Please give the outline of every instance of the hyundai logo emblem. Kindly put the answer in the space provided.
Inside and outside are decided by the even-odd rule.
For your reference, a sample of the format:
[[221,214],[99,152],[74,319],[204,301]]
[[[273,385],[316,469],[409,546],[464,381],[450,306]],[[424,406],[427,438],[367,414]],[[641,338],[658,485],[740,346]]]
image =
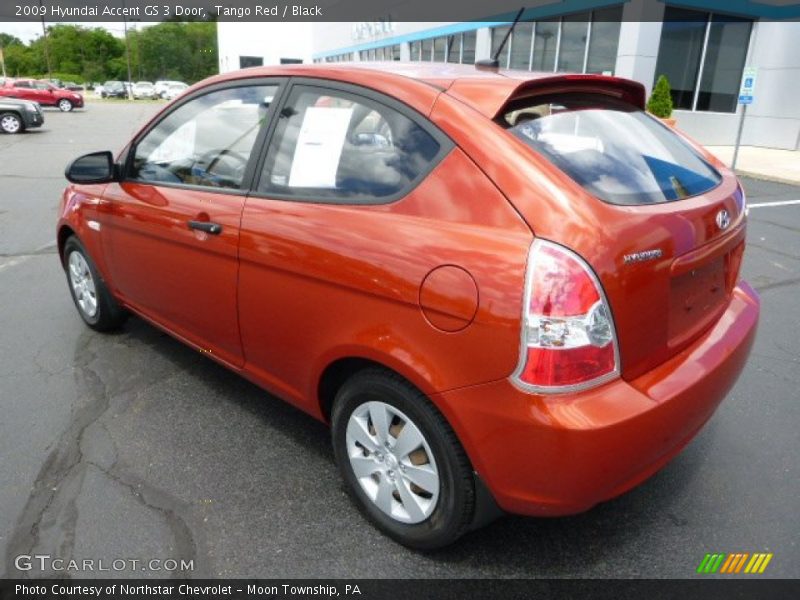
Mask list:
[[716,216],[716,223],[720,230],[725,230],[729,226],[731,219],[729,214],[727,210],[723,209],[718,212]]

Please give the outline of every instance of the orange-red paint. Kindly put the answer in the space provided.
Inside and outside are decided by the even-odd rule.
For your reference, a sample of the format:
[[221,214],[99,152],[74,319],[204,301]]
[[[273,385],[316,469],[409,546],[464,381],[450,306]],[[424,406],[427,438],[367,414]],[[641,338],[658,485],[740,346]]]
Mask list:
[[[515,96],[579,89],[619,96],[641,106],[643,91],[637,83],[606,77],[495,73],[448,65],[417,65],[390,66],[293,66],[253,69],[217,76],[188,90],[239,78],[306,77],[348,82],[391,96],[430,119],[457,145],[407,196],[390,204],[361,206],[308,203],[163,187],[133,181],[66,188],[58,226],[78,235],[113,293],[124,305],[199,350],[320,419],[326,419],[319,395],[320,379],[328,365],[353,356],[377,362],[403,375],[428,395],[452,426],[475,467],[503,509],[523,514],[550,515],[577,512],[619,494],[644,480],[680,451],[710,417],[740,374],[754,339],[760,306],[756,293],[744,282],[736,283],[746,220],[733,173],[708,155],[723,177],[722,184],[706,194],[670,203],[635,207],[610,205],[597,200],[558,169],[490,121]],[[523,392],[508,380],[518,364],[524,280],[528,251],[535,235],[570,247],[593,267],[612,307],[621,356],[621,377],[588,391],[547,396]],[[680,332],[671,332],[667,318],[693,286],[675,277],[714,260],[721,261],[723,288],[706,315],[684,323]],[[664,252],[656,261],[624,265],[623,255],[656,246]],[[223,223],[223,234],[211,237],[186,228],[188,219]],[[723,207],[731,214],[731,226],[723,232],[714,226],[715,214]],[[100,232],[86,227],[87,219],[101,223]]]

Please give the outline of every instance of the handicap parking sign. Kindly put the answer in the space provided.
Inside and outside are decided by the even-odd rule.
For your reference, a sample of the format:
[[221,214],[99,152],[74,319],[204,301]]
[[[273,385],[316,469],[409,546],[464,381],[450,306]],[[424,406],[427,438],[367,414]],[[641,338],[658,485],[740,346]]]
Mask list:
[[744,69],[743,74],[742,81],[738,97],[738,104],[752,104],[754,99],[754,92],[757,72],[755,68],[749,67]]

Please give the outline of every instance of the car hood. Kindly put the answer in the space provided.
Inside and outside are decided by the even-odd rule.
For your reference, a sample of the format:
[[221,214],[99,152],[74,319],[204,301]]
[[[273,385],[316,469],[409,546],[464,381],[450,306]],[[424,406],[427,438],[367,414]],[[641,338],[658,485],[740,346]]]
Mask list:
[[38,103],[33,101],[19,99],[5,98],[0,98],[0,105],[23,106],[36,106],[38,109]]

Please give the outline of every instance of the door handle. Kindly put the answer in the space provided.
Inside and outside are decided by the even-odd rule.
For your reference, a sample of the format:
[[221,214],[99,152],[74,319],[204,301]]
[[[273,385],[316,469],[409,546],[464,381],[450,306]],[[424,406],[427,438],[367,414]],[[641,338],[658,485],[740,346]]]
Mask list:
[[203,231],[210,234],[216,235],[220,234],[222,230],[222,226],[217,223],[205,221],[189,221],[188,224],[189,228],[192,229]]

